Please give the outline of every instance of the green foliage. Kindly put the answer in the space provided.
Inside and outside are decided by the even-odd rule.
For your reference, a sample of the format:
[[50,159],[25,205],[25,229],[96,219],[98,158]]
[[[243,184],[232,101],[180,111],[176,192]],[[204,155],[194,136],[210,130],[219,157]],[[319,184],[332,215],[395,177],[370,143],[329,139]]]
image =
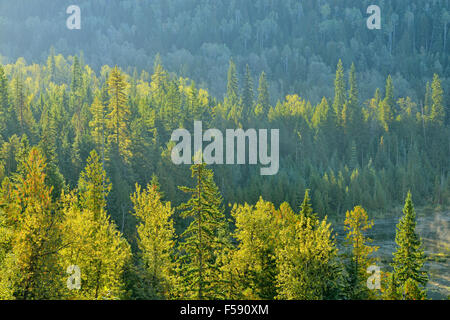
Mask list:
[[180,244],[181,259],[182,267],[180,276],[183,282],[182,297],[188,299],[214,299],[223,298],[219,290],[221,281],[219,272],[220,266],[219,254],[226,245],[226,234],[228,231],[223,209],[222,204],[222,198],[216,185],[213,179],[213,174],[211,170],[206,168],[205,164],[196,164],[191,167],[192,175],[195,184],[193,188],[187,187],[179,187],[183,192],[190,194],[190,198],[187,202],[180,205],[179,209],[183,218],[188,218],[192,219],[189,225],[180,237],[184,240]]
[[367,280],[369,275],[367,272],[368,267],[374,264],[375,260],[372,256],[378,249],[378,247],[367,245],[373,240],[365,236],[366,232],[371,229],[373,225],[373,221],[369,221],[367,213],[362,207],[358,206],[351,211],[347,211],[345,220],[346,240],[346,245],[352,250],[347,255],[346,267],[348,275],[347,280],[347,298],[357,300],[367,299],[373,297],[373,295],[367,287]]
[[270,103],[269,99],[270,99],[268,90],[268,86],[266,78],[266,73],[262,72],[259,79],[258,94],[257,102],[255,108],[254,112],[257,118],[259,117],[260,118],[268,114]]
[[77,194],[71,193],[62,197],[64,218],[62,224],[64,248],[59,252],[61,269],[65,270],[72,265],[78,266],[81,273],[81,289],[67,290],[66,297],[73,299],[118,299],[124,296],[124,288],[123,271],[131,256],[130,247],[108,215],[105,209],[107,196],[111,187],[107,179],[106,174],[102,167],[97,153],[93,151],[87,161],[87,165],[80,177]]
[[334,97],[333,108],[336,115],[337,123],[341,125],[343,121],[342,117],[343,113],[343,109],[346,102],[345,84],[344,75],[344,70],[343,65],[341,60],[339,60],[336,70],[336,75],[334,83],[335,88],[334,91]]
[[317,221],[317,214],[315,214],[313,209],[312,207],[311,200],[309,194],[309,190],[306,190],[305,192],[304,199],[300,207],[300,215],[305,217],[311,219],[311,222]]
[[247,204],[243,205],[234,205],[231,214],[235,221],[236,229],[232,237],[238,241],[237,250],[233,252],[229,267],[232,273],[234,297],[242,299],[273,299],[276,295],[276,288],[275,284],[276,272],[275,250],[277,243],[278,228],[275,215],[276,211],[274,205],[260,198],[256,205],[252,206]]
[[398,224],[395,241],[398,246],[397,250],[394,254],[393,264],[395,280],[402,293],[404,299],[412,298],[417,299],[419,293],[423,290],[420,286],[424,287],[428,281],[428,277],[423,268],[424,264],[426,258],[422,247],[422,243],[416,232],[416,216],[412,200],[412,194],[409,192],[405,201],[405,205],[403,211],[403,215]]
[[433,78],[433,81],[431,86],[432,90],[432,102],[431,109],[430,120],[442,126],[445,120],[445,115],[443,95],[443,90],[441,86],[441,82],[439,77],[436,73]]
[[141,251],[142,258],[144,262],[147,282],[152,292],[151,296],[146,297],[156,299],[173,297],[176,287],[174,252],[175,240],[175,232],[172,218],[173,212],[170,203],[162,203],[160,194],[157,184],[149,184],[145,190],[141,190],[140,186],[136,184],[136,190],[131,199],[134,205],[134,213],[137,217],[139,222],[137,229],[139,240],[138,244]]
[[[10,298],[216,298],[245,298],[249,299],[367,297],[359,292],[338,292],[342,281],[329,231],[317,217],[327,215],[341,221],[344,213],[360,203],[348,216],[352,254],[340,263],[347,263],[350,283],[363,285],[370,250],[363,231],[369,224],[361,207],[385,213],[402,202],[407,190],[412,189],[417,205],[431,204],[443,207],[450,204],[448,79],[448,38],[440,3],[432,5],[416,0],[385,5],[407,21],[399,27],[389,24],[386,37],[358,31],[361,11],[345,1],[326,7],[318,1],[280,1],[267,6],[262,0],[227,3],[220,0],[179,5],[178,0],[156,0],[150,4],[133,1],[119,7],[124,14],[114,20],[118,37],[103,37],[104,27],[112,25],[108,14],[87,16],[82,30],[97,27],[84,35],[91,41],[73,39],[75,47],[85,49],[86,58],[56,54],[52,48],[45,64],[27,64],[23,58],[13,61],[3,57],[0,72],[0,179],[3,183],[0,205],[0,296]],[[205,127],[225,128],[250,126],[259,129],[280,129],[280,171],[276,177],[260,177],[255,168],[247,166],[213,166],[216,184],[209,169],[194,165],[195,188],[176,188],[191,183],[187,166],[174,166],[169,157],[174,143],[169,141],[174,128],[192,129],[193,120],[202,120]],[[423,297],[422,254],[400,248],[416,248],[412,223],[405,222],[398,234],[400,245],[387,296],[416,299]],[[30,61],[43,58],[48,47],[45,36],[33,37],[30,29],[19,42],[9,39],[17,33],[11,29],[2,39],[2,49],[13,58],[24,55]],[[67,264],[79,264],[82,270],[82,290],[69,292],[65,285]],[[48,162],[28,179],[26,162],[31,148],[36,146]],[[6,30],[22,19],[16,15],[34,11],[35,3],[14,12],[6,4],[0,14],[7,16]],[[146,186],[156,173],[162,183],[159,190],[138,188],[130,200],[135,182]],[[231,242],[225,219],[230,210],[236,223]],[[161,202],[161,193],[176,206],[185,202],[174,216],[170,204]],[[51,228],[41,250],[35,238],[46,232],[43,228]],[[36,261],[38,268],[52,270],[53,277],[29,268]],[[58,52],[71,53],[63,41],[56,41]],[[80,0],[95,12],[101,4]],[[252,74],[260,74],[258,89],[255,93]],[[299,217],[290,210],[303,201]],[[161,3],[166,8],[180,8],[158,14]],[[125,50],[114,39],[128,39]],[[48,9],[48,20],[61,16]],[[222,198],[236,206],[222,208]],[[102,66],[113,61],[123,68]],[[128,35],[128,22],[133,21],[132,36]],[[158,54],[153,60],[155,51],[161,51],[167,70]],[[52,281],[47,290],[39,280]],[[38,180],[40,190],[28,190]],[[340,56],[336,72],[333,93],[333,71]],[[388,73],[383,97],[380,89]],[[174,230],[183,235],[177,244]],[[111,4],[107,10],[118,10],[117,4]],[[131,246],[134,250],[133,262],[129,259]],[[10,217],[16,216],[26,222],[16,222]],[[304,34],[309,28],[320,32]],[[60,34],[56,29],[46,34]]]
[[131,156],[130,150],[130,140],[127,121],[130,113],[127,103],[126,89],[128,85],[117,66],[111,71],[108,81],[108,91],[110,99],[108,107],[108,112],[106,121],[109,132],[107,139],[111,147],[111,153],[120,155],[124,161],[128,161]]
[[59,226],[61,217],[51,196],[51,188],[45,184],[45,160],[36,148],[32,148],[26,161],[21,163],[21,175],[17,175],[12,181],[6,179],[2,186],[1,194],[2,212],[1,216],[2,228],[2,241],[3,247],[1,268],[3,272],[0,281],[2,298],[33,299],[48,299],[59,297],[61,290],[61,271],[58,267],[57,254],[61,246],[61,230]]
[[280,231],[279,238],[280,243],[276,250],[277,264],[279,271],[277,277],[278,299],[297,300],[314,300],[329,299],[333,298],[334,286],[336,285],[339,275],[339,268],[337,259],[337,250],[335,241],[331,234],[331,226],[325,219],[319,223],[314,219],[303,214],[294,217],[293,221],[288,224]]

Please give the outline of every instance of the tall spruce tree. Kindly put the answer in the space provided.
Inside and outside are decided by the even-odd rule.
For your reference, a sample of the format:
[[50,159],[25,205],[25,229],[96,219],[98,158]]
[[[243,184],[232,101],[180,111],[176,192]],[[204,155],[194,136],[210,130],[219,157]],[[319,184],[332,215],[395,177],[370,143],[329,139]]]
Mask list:
[[431,107],[430,120],[435,123],[439,125],[444,125],[446,117],[445,113],[443,95],[443,91],[440,79],[438,75],[434,73],[433,81],[431,87],[432,92],[431,97],[432,103]]
[[390,130],[389,129],[394,117],[394,106],[395,102],[394,97],[394,88],[393,84],[392,77],[389,75],[386,81],[385,97],[379,104],[379,118],[386,132]]
[[102,103],[101,94],[99,91],[95,96],[92,104],[90,110],[92,115],[92,119],[89,124],[91,131],[91,135],[97,148],[102,156],[102,160],[104,159],[105,145],[106,131],[105,112],[106,106]]
[[258,119],[259,118],[264,117],[268,115],[268,113],[270,106],[270,100],[268,88],[268,85],[265,72],[262,72],[259,79],[258,92],[257,102],[256,103],[254,113]]
[[300,215],[302,215],[306,217],[306,218],[310,218],[314,220],[318,219],[317,218],[317,216],[314,212],[313,207],[312,209],[311,199],[309,195],[309,189],[305,190],[304,199],[300,207]]
[[243,115],[246,119],[248,122],[248,118],[252,115],[251,114],[252,109],[253,111],[254,99],[253,80],[250,69],[248,65],[246,65],[246,69],[244,79],[244,84],[242,96],[242,102],[244,110],[243,111]]
[[219,271],[220,267],[219,255],[222,249],[227,245],[225,241],[228,229],[224,214],[224,210],[222,206],[222,198],[216,185],[213,179],[213,172],[202,163],[191,166],[192,176],[195,182],[194,187],[180,187],[180,190],[191,195],[190,199],[185,203],[181,204],[179,208],[182,217],[191,219],[191,223],[180,237],[184,240],[180,245],[181,259],[182,264],[181,275],[184,282],[182,297],[189,299],[214,299],[223,298],[220,291],[221,283]]

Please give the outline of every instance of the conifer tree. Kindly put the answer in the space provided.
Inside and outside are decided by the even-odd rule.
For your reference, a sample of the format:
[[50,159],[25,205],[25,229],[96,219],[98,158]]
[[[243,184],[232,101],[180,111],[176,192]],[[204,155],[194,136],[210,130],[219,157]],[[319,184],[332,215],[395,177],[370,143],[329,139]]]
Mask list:
[[335,94],[334,98],[333,107],[336,117],[337,122],[339,125],[342,124],[342,111],[344,107],[346,100],[345,83],[344,74],[344,70],[343,65],[341,60],[339,60],[336,71],[336,75],[334,84],[335,88]]
[[252,206],[247,204],[234,206],[231,213],[235,221],[236,229],[233,236],[238,242],[236,251],[232,253],[232,257],[229,268],[233,271],[234,289],[234,294],[233,298],[240,299],[273,299],[276,295],[276,277],[277,271],[276,267],[275,252],[277,244],[278,230],[277,222],[275,217],[276,210],[273,204],[260,198],[256,205]]
[[10,109],[9,105],[8,82],[4,69],[2,65],[0,65],[0,135],[6,138],[8,126],[9,126],[12,119],[11,118],[9,113]]
[[160,108],[164,103],[164,101],[168,79],[167,73],[162,64],[161,58],[158,53],[155,59],[154,66],[154,72],[151,77],[151,89],[152,97],[156,106]]
[[54,48],[53,45],[50,49],[50,53],[48,58],[47,59],[47,73],[48,81],[50,82],[54,82],[56,79],[56,74],[55,55]]
[[143,191],[139,185],[136,185],[136,191],[131,197],[134,207],[134,213],[138,219],[139,223],[137,229],[139,238],[138,243],[144,263],[147,277],[153,293],[153,298],[167,298],[174,295],[175,287],[175,277],[174,273],[175,269],[174,255],[175,237],[175,230],[173,224],[173,211],[170,202],[164,204],[161,200],[161,195],[156,184],[151,184]]
[[[423,292],[421,287],[425,286],[428,280],[427,274],[423,269],[424,263],[426,258],[422,247],[422,243],[416,232],[416,216],[412,200],[412,196],[409,191],[406,199],[402,217],[397,226],[396,236],[395,240],[398,247],[395,253],[392,265],[394,269],[394,274],[397,285],[402,293],[404,300],[409,296],[406,290],[410,290],[414,287],[420,288],[420,291]],[[406,285],[408,281],[408,287]]]
[[49,109],[49,107],[46,103],[41,115],[40,126],[42,129],[39,144],[39,148],[43,155],[47,161],[46,171],[45,169],[46,177],[46,181],[47,185],[53,186],[52,195],[54,199],[59,197],[64,184],[64,178],[61,173],[58,166],[56,139],[57,139],[56,129],[56,125],[54,117]]
[[351,250],[350,254],[347,254],[348,260],[346,265],[348,274],[347,297],[350,299],[367,299],[371,297],[371,293],[367,287],[367,280],[369,275],[367,272],[367,268],[375,262],[374,258],[370,256],[379,248],[367,244],[373,241],[364,235],[366,231],[371,229],[373,225],[373,221],[369,221],[367,213],[362,207],[357,206],[351,211],[347,211],[346,214],[345,225],[344,229],[347,231],[346,238],[346,244]]
[[281,230],[279,236],[280,243],[277,247],[276,254],[277,265],[279,272],[277,276],[277,299],[294,300],[315,300],[335,298],[336,290],[335,286],[339,274],[337,262],[337,250],[335,242],[331,234],[331,225],[327,223],[326,219],[318,223],[313,219],[304,215],[298,215],[291,223],[287,223]]
[[82,88],[82,71],[80,62],[78,57],[75,55],[73,60],[72,73],[71,84],[71,88],[72,92],[75,92]]
[[103,158],[105,146],[106,125],[105,118],[105,106],[102,102],[101,96],[100,98],[98,93],[97,93],[91,106],[92,119],[89,124],[91,130],[91,134],[94,141]]
[[107,126],[109,130],[108,141],[111,146],[111,151],[113,154],[120,155],[125,162],[127,162],[131,156],[130,147],[131,143],[128,130],[128,121],[130,114],[129,105],[128,107],[126,90],[128,85],[124,77],[117,66],[111,71],[108,81],[108,91],[110,98],[107,117]]
[[[46,299],[59,298],[61,293],[61,271],[58,267],[57,254],[62,247],[60,239],[60,216],[51,196],[52,188],[45,184],[46,175],[45,171],[46,165],[45,160],[36,148],[32,148],[26,161],[21,163],[20,174],[12,181],[6,180],[2,187],[1,196],[3,223],[10,229],[9,251],[3,262],[2,269],[8,271],[1,276],[1,285],[8,284],[9,294],[18,299]],[[4,288],[0,294],[5,294]]]
[[352,63],[349,75],[349,89],[348,98],[349,104],[350,106],[351,104],[353,112],[354,110],[355,112],[359,102],[358,94],[359,95],[358,91],[356,75],[356,68],[354,63]]
[[383,126],[386,131],[389,131],[390,126],[394,116],[393,113],[395,100],[394,102],[394,88],[391,76],[389,75],[386,81],[386,88],[385,97],[383,101],[379,104],[379,118]]
[[24,86],[23,82],[22,75],[17,75],[12,82],[12,87],[13,99],[15,110],[16,118],[19,124],[18,129],[19,133],[22,134],[26,133],[27,125],[28,111],[25,97]]
[[228,74],[227,79],[228,77],[227,86],[227,98],[231,106],[236,106],[239,102],[238,81],[236,69],[236,66],[233,60],[234,59],[231,59],[229,65]]
[[443,125],[446,117],[445,113],[443,97],[443,90],[441,86],[441,82],[439,76],[436,74],[434,74],[433,81],[431,87],[432,93],[431,97],[432,103],[431,107],[430,120],[435,123],[439,125]]
[[309,195],[309,191],[308,188],[305,192],[304,199],[300,207],[300,215],[305,216],[303,217],[309,218],[313,220],[317,220],[317,216],[314,212],[314,211],[312,207],[311,200]]
[[14,275],[13,274],[14,270],[10,270],[9,266],[14,263],[13,258],[14,258],[12,250],[12,240],[14,236],[12,225],[8,220],[8,210],[2,209],[6,206],[6,201],[10,201],[8,193],[9,189],[9,180],[6,178],[2,187],[0,190],[0,300],[14,300],[14,293],[11,281]]
[[243,115],[247,120],[251,114],[251,112],[253,109],[254,99],[253,80],[250,69],[248,65],[246,65],[246,68],[244,80],[244,86],[242,96],[242,100],[244,111],[243,110]]
[[268,85],[265,72],[262,72],[259,79],[258,94],[257,102],[255,108],[255,115],[260,118],[262,116],[267,116],[270,106],[270,100],[269,96]]
[[221,286],[219,255],[223,248],[227,245],[226,240],[228,232],[228,227],[226,222],[222,205],[222,198],[216,185],[213,179],[213,172],[203,164],[196,164],[191,167],[192,177],[195,182],[194,187],[180,187],[180,190],[191,195],[191,197],[187,202],[180,205],[179,209],[183,218],[188,218],[192,219],[190,224],[180,237],[184,240],[180,245],[181,259],[182,264],[181,275],[184,285],[184,290],[182,297],[190,299],[212,299],[223,298],[219,290]]
[[426,89],[424,101],[424,115],[429,117],[430,112],[432,103],[431,100],[431,95],[432,97],[431,90],[431,86],[429,81],[427,81],[426,85]]
[[385,272],[384,277],[385,288],[382,288],[382,299],[385,300],[399,300],[401,299],[401,295],[399,291],[400,291],[397,285],[394,273],[386,273]]

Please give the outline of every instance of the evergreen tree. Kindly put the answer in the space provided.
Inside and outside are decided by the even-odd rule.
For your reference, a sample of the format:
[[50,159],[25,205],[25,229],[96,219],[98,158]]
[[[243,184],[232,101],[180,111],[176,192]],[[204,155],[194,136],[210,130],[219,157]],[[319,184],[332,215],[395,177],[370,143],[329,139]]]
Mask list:
[[54,47],[51,47],[50,49],[50,53],[47,59],[47,73],[48,81],[50,82],[54,82],[56,79],[56,73],[55,56]]
[[361,108],[359,104],[359,97],[358,86],[356,76],[356,69],[354,64],[352,64],[349,75],[349,86],[348,99],[345,105],[348,111],[343,117],[344,126],[349,134],[355,137],[361,136],[361,132],[364,130],[363,127],[364,120]]
[[156,184],[152,184],[142,191],[140,186],[136,184],[136,190],[131,199],[134,205],[134,213],[138,219],[139,223],[137,228],[139,239],[138,244],[140,248],[146,271],[146,275],[149,280],[149,284],[153,293],[153,298],[167,298],[174,295],[175,287],[175,278],[174,274],[175,268],[174,258],[175,232],[172,218],[173,214],[173,210],[170,203],[162,203],[161,199],[161,195]]
[[184,240],[180,245],[181,259],[182,264],[181,275],[184,284],[183,288],[182,297],[190,299],[212,299],[223,298],[219,289],[221,285],[219,274],[220,266],[218,257],[221,250],[226,246],[225,237],[227,233],[227,227],[222,206],[222,198],[214,181],[212,171],[206,168],[205,164],[196,164],[191,167],[192,177],[195,181],[195,185],[193,188],[185,187],[180,187],[180,190],[191,195],[191,197],[187,202],[180,205],[179,209],[183,218],[191,218],[192,220],[190,224],[180,237]]
[[386,284],[386,288],[382,288],[382,299],[385,300],[400,300],[401,298],[401,294],[399,291],[397,283],[395,278],[395,274],[393,273],[387,273],[385,274],[384,275]]
[[431,91],[431,87],[430,82],[427,81],[426,85],[426,89],[424,101],[424,115],[428,117],[429,117],[432,103],[431,100],[431,95],[432,97]]
[[57,254],[62,247],[60,239],[60,215],[51,196],[52,188],[45,184],[46,177],[45,172],[46,165],[45,160],[36,148],[32,148],[26,161],[21,163],[20,174],[12,181],[6,180],[3,184],[1,194],[3,224],[7,226],[10,231],[9,250],[2,264],[2,268],[6,273],[2,274],[0,284],[7,284],[8,289],[2,288],[1,294],[11,295],[18,299],[46,299],[59,298],[61,293],[61,277],[62,273],[57,264]]
[[8,133],[7,130],[9,125],[12,120],[9,113],[10,109],[9,105],[8,82],[4,69],[2,65],[0,65],[0,135],[5,139]]
[[280,232],[279,238],[280,243],[276,251],[277,264],[279,271],[277,277],[278,299],[295,300],[317,300],[334,298],[336,289],[332,287],[337,283],[338,274],[339,276],[337,261],[337,249],[333,238],[331,232],[330,224],[324,220],[318,224],[315,220],[303,215],[298,215],[292,222],[287,224]]
[[166,90],[168,80],[167,71],[163,68],[161,59],[158,53],[156,57],[154,64],[154,72],[151,78],[151,82],[150,87],[152,95],[155,104],[159,109],[162,105],[163,107]]
[[29,113],[28,107],[27,107],[23,81],[22,75],[17,75],[12,82],[12,89],[13,99],[15,110],[16,118],[18,122],[18,131],[21,135],[27,132],[27,125]]
[[304,199],[300,207],[300,215],[306,217],[306,218],[310,218],[312,222],[314,221],[318,221],[317,216],[314,212],[313,208],[312,207],[311,200],[309,196],[309,192],[308,188],[305,192]]
[[242,96],[242,101],[244,109],[243,114],[243,115],[247,120],[251,115],[251,110],[253,110],[254,101],[253,80],[250,69],[248,65],[246,65],[246,69],[244,79],[244,86]]
[[259,79],[258,94],[257,102],[255,107],[255,111],[254,112],[257,117],[267,116],[270,106],[270,100],[268,88],[268,85],[265,72],[262,72]]
[[238,82],[237,74],[236,70],[236,66],[233,60],[234,59],[231,59],[229,65],[228,73],[227,90],[227,98],[231,106],[235,106],[239,103]]
[[91,129],[91,135],[95,143],[96,147],[100,150],[100,154],[102,155],[102,159],[104,158],[105,144],[106,129],[105,114],[105,106],[102,102],[102,100],[98,93],[95,97],[91,107],[92,120],[90,121],[89,125]]
[[46,103],[41,115],[40,125],[41,129],[41,135],[39,143],[39,148],[43,155],[47,160],[47,164],[45,172],[46,174],[46,183],[53,187],[52,194],[54,199],[58,198],[64,185],[64,178],[59,169],[57,155],[57,137],[55,120],[47,104]]
[[78,57],[75,55],[73,59],[72,72],[71,84],[71,88],[72,92],[76,92],[82,88],[82,70],[80,62]]
[[79,290],[66,290],[67,297],[75,299],[117,299],[124,296],[124,285],[123,272],[131,257],[130,247],[117,228],[111,221],[106,211],[106,198],[111,188],[97,153],[92,151],[87,161],[87,166],[80,176],[77,193],[63,196],[63,211],[64,215],[63,230],[64,249],[60,253],[60,266],[64,270],[73,265],[78,266],[81,274],[81,286]]
[[279,229],[275,217],[276,211],[274,205],[260,198],[254,207],[247,204],[241,205],[235,205],[232,209],[231,214],[235,220],[236,229],[232,237],[238,241],[237,250],[232,255],[229,268],[233,273],[233,280],[237,283],[232,283],[234,290],[234,299],[273,299],[276,295],[276,276],[277,272],[276,267],[275,253]]
[[333,107],[334,110],[336,115],[336,119],[338,124],[342,124],[342,111],[344,107],[346,100],[345,86],[344,71],[343,65],[341,60],[340,59],[337,65],[336,74],[334,85],[335,85],[335,94],[334,98]]
[[379,118],[385,130],[388,131],[393,120],[394,116],[393,113],[395,100],[394,102],[394,88],[391,76],[389,75],[386,81],[386,88],[385,97],[383,101],[379,104]]
[[351,211],[346,211],[345,227],[343,228],[347,231],[346,238],[346,245],[350,248],[351,252],[347,255],[349,260],[346,265],[348,274],[347,297],[350,299],[367,299],[372,296],[370,291],[366,286],[368,277],[367,268],[375,262],[375,259],[371,256],[378,248],[367,244],[373,241],[364,235],[364,233],[372,228],[374,222],[368,220],[368,216],[365,210],[362,207],[358,206]]
[[410,192],[408,193],[403,211],[403,215],[397,226],[396,236],[395,240],[398,247],[394,255],[393,264],[395,280],[403,295],[404,300],[409,296],[406,290],[410,290],[414,287],[425,286],[428,280],[427,274],[423,269],[424,263],[426,258],[423,250],[421,241],[416,232],[416,216],[412,200],[412,196]]
[[109,130],[108,141],[111,146],[111,152],[116,155],[120,155],[125,162],[127,162],[131,156],[130,147],[131,143],[128,130],[128,121],[130,113],[129,107],[127,103],[127,98],[126,89],[128,85],[117,65],[111,72],[108,81],[108,91],[110,98],[107,117],[107,127]]
[[443,97],[443,90],[441,86],[441,82],[439,76],[436,74],[434,74],[433,81],[431,86],[432,92],[431,98],[432,102],[431,109],[430,120],[435,123],[439,125],[443,125],[446,117],[445,113]]

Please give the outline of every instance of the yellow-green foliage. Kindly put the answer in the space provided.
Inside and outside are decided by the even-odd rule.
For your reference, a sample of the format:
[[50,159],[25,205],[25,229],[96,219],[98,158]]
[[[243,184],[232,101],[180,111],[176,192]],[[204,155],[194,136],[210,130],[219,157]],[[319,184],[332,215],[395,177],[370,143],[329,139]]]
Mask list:
[[139,235],[138,243],[142,256],[150,283],[156,297],[161,298],[166,298],[174,294],[175,283],[175,279],[174,271],[175,267],[174,258],[175,234],[172,217],[173,213],[170,202],[166,203],[162,203],[160,194],[156,185],[148,185],[146,189],[142,190],[140,186],[136,184],[136,191],[131,197],[134,207],[134,213],[138,219],[139,223],[137,227],[138,237]]

